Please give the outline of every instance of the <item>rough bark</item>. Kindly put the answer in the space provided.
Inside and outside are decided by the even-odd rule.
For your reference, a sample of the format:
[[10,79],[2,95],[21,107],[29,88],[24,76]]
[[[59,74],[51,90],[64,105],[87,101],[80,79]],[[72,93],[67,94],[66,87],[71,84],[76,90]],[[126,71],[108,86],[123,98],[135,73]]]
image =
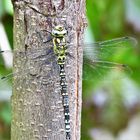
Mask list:
[[64,118],[61,93],[60,95],[59,74],[57,64],[54,56],[52,53],[48,53],[52,42],[43,43],[43,41],[48,39],[49,33],[42,30],[51,31],[54,26],[59,24],[63,25],[68,30],[68,34],[67,39],[69,43],[76,44],[69,47],[68,50],[70,54],[67,59],[66,66],[66,76],[68,84],[68,89],[70,109],[71,125],[71,140],[80,140],[81,111],[82,95],[82,46],[78,46],[79,41],[81,43],[83,39],[83,33],[85,25],[85,0],[43,0],[38,0],[22,1],[16,0],[18,1],[13,1],[14,9],[14,46],[15,50],[14,59],[14,76],[13,81],[12,108],[11,138],[11,140],[65,140],[66,138],[65,133]]

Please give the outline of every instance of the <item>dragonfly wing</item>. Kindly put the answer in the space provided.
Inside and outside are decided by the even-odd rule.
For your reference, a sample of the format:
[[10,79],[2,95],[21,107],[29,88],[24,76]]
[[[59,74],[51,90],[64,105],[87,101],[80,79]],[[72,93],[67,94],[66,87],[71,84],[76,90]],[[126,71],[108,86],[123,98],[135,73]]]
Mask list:
[[36,59],[42,57],[47,56],[53,53],[53,50],[51,45],[48,46],[50,46],[49,49],[45,47],[43,48],[38,48],[34,49],[28,48],[28,50],[24,51],[26,50],[11,50],[13,51],[9,50],[1,50],[0,53],[0,65],[6,65],[6,63],[7,63],[11,60],[13,60],[13,56],[15,57],[19,56],[17,57],[23,58],[25,57],[29,59]]
[[90,79],[93,75],[93,77],[97,77],[99,79],[104,79],[108,73],[109,74],[110,72],[119,73],[121,74],[119,77],[116,78],[118,79],[122,78],[124,75],[122,77],[122,72],[124,74],[128,73],[126,74],[131,74],[132,72],[132,70],[127,65],[113,62],[107,61],[103,61],[94,59],[90,59],[86,57],[84,57],[84,62],[83,60],[84,64],[83,66],[84,68],[84,75],[83,73],[84,77],[83,76],[84,80],[88,79],[89,80],[93,80],[91,79]]
[[84,51],[84,56],[90,57],[91,59],[106,60],[108,61],[109,60],[116,54],[120,54],[125,51],[128,50],[133,49],[134,46],[136,46],[137,42],[135,38],[131,37],[120,37],[122,38],[118,38],[110,40],[98,42],[91,44],[85,44]]
[[[3,51],[0,51],[0,83],[1,85],[5,83],[7,83],[8,80],[9,82],[11,78],[16,76],[20,77],[24,75],[35,75],[39,73],[45,71],[45,70],[50,68],[50,63],[53,68],[56,65],[55,56],[53,52],[52,47],[48,48],[50,49],[42,48],[32,50],[24,51],[18,50],[11,51],[7,50]],[[7,68],[5,60],[7,61],[12,60],[14,55],[14,58],[18,57],[18,61],[17,59],[14,63],[15,68],[16,66],[17,63],[21,63],[20,66],[21,66],[20,69],[19,68],[17,72],[16,70],[18,69],[14,69],[14,72],[12,72],[12,66],[11,69]],[[5,56],[8,56],[8,59],[4,59]],[[44,76],[46,75],[48,75],[44,72]],[[38,71],[39,70],[41,71]]]
[[[33,77],[38,79],[38,82],[41,84],[47,84],[45,83],[49,81],[48,79],[53,78],[51,77],[55,77],[59,75],[59,67],[57,67],[57,64],[55,60],[54,62],[54,58],[51,58],[50,61],[51,64],[46,63],[46,60],[40,61],[25,62],[27,63],[22,65],[21,65],[20,69],[14,69],[14,72],[8,71],[6,71],[3,75],[3,72],[0,76],[0,89],[2,85],[3,86],[7,85],[7,83],[11,83],[13,78],[15,79],[16,77],[16,81],[21,81],[19,80],[25,81],[27,81],[23,79],[29,79],[26,77],[30,77],[33,78]],[[45,80],[47,79],[47,81]]]

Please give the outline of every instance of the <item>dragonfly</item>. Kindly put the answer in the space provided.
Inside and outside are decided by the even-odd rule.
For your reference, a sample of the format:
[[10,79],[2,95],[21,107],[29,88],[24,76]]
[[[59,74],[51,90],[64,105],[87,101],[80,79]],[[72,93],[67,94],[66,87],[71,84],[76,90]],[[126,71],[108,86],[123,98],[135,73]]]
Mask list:
[[[92,81],[91,76],[88,71],[91,70],[91,73],[96,73],[93,76],[97,77],[99,81],[100,80],[104,79],[104,76],[106,79],[106,74],[103,73],[110,72],[110,71],[115,70],[130,74],[132,73],[131,68],[126,64],[112,62],[113,57],[117,55],[115,54],[120,54],[128,50],[133,50],[137,43],[136,39],[132,37],[119,37],[121,38],[110,39],[112,40],[101,41],[93,43],[89,43],[79,44],[80,47],[81,45],[84,49],[83,54],[83,80],[88,81]],[[53,46],[49,45],[49,51],[46,47],[38,48],[34,49],[27,52],[24,50],[16,50],[12,51],[6,50],[1,50],[0,53],[0,64],[1,70],[2,72],[3,70],[4,76],[0,75],[0,84],[2,85],[8,81],[14,76],[26,75],[27,74],[35,68],[30,66],[29,68],[28,68],[18,72],[10,73],[10,70],[7,71],[3,69],[5,68],[6,70],[6,63],[8,62],[4,62],[4,57],[5,57],[11,60],[13,59],[12,56],[20,55],[21,59],[28,57],[28,59],[30,59],[34,60],[40,57],[44,58],[43,64],[41,65],[45,65],[51,61],[55,61],[55,54],[53,48],[52,50]],[[67,57],[71,59],[74,59],[72,55],[74,55],[69,53],[70,48],[72,46],[78,47],[74,44],[67,44],[68,48],[67,52],[65,57]],[[118,78],[122,78],[121,76]]]
[[[1,50],[0,53],[1,55],[6,54],[13,53],[14,57],[19,56],[25,62],[29,60],[33,60],[35,62],[40,59],[41,61],[40,68],[47,65],[51,62],[54,69],[56,68],[60,79],[60,92],[62,96],[62,100],[64,111],[64,119],[66,136],[66,140],[70,140],[71,138],[70,116],[69,101],[68,87],[66,77],[65,67],[67,64],[68,59],[75,59],[70,51],[71,46],[79,47],[83,45],[84,49],[83,57],[84,67],[89,66],[94,69],[96,67],[103,69],[109,70],[110,69],[116,69],[126,71],[129,69],[127,65],[109,61],[111,56],[118,51],[130,48],[130,46],[136,44],[136,40],[134,38],[130,37],[123,37],[105,41],[93,43],[87,44],[89,43],[75,45],[67,42],[66,37],[68,32],[64,26],[62,25],[57,25],[55,26],[54,26],[51,32],[47,31],[50,35],[50,39],[42,43],[45,44],[51,41],[52,41],[52,45],[49,45],[49,49],[44,45],[42,45],[46,47],[37,48],[32,50],[25,51],[27,50],[15,50],[12,52],[5,50]],[[7,80],[11,77],[29,74],[34,75],[36,75],[36,72],[34,72],[34,67],[30,66],[26,69],[23,69],[23,70],[11,73],[5,76],[1,77],[1,83],[2,83],[6,80]],[[41,38],[40,33],[39,34],[37,30],[35,33],[39,38]],[[34,11],[39,11],[33,7],[30,7],[36,10]],[[0,61],[0,63],[2,62],[4,61]]]
[[[69,52],[70,48],[70,46],[82,46],[84,50],[83,51],[83,69],[85,69],[85,70],[82,71],[85,72],[86,71],[86,66],[90,67],[94,70],[91,71],[97,71],[97,75],[98,73],[99,68],[100,68],[106,71],[111,70],[121,70],[124,72],[130,72],[131,74],[131,70],[127,64],[123,64],[114,62],[112,62],[113,57],[117,55],[115,54],[120,54],[125,52],[126,51],[135,49],[134,46],[136,46],[137,42],[137,40],[136,39],[132,37],[127,36],[125,37],[116,38],[104,41],[100,41],[93,43],[85,43],[77,45],[73,44],[67,44],[68,48],[68,52]],[[51,56],[47,57],[44,61],[44,64],[47,64],[47,58],[49,63],[51,59],[52,60],[56,58],[53,57],[55,57],[53,47],[53,45],[49,45],[49,50],[47,50],[46,46],[40,48],[36,48],[27,52],[24,50],[13,50],[15,51],[7,50],[0,50],[0,59],[1,59],[0,63],[0,67],[3,68],[7,69],[6,63],[8,63],[4,61],[9,61],[4,59],[5,55],[7,59],[13,59],[13,56],[16,55],[20,55],[21,59],[25,57],[27,57],[31,59],[36,59],[40,57],[46,57],[46,55],[53,55],[50,57]],[[20,72],[11,73],[7,74],[5,72],[5,76],[1,76],[1,78],[2,82],[6,80],[9,80],[12,76],[17,75],[22,75],[24,71],[20,71]],[[67,57],[71,59],[74,59],[70,53],[67,53],[66,56]],[[30,69],[24,70],[25,73],[24,74],[30,70],[34,69],[32,68],[28,68]],[[83,80],[85,80],[89,77],[83,77]],[[101,72],[101,76],[103,76],[102,74]],[[100,79],[100,75],[98,75],[99,77]]]

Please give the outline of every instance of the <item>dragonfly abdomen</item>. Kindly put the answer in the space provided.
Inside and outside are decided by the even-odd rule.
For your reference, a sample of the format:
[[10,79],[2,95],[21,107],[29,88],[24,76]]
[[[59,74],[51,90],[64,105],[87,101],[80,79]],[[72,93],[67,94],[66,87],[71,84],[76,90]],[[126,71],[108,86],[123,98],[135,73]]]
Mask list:
[[60,81],[61,89],[61,93],[63,100],[64,113],[65,123],[66,138],[68,140],[70,140],[70,116],[69,111],[70,113],[69,108],[69,99],[67,91],[67,85],[65,72],[64,67],[64,65],[60,65]]

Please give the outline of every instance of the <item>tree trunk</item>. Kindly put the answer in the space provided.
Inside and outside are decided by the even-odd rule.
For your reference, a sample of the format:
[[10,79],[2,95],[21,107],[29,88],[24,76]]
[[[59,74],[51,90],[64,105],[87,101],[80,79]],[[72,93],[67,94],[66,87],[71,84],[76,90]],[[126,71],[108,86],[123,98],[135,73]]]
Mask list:
[[[82,93],[82,47],[77,45],[82,43],[83,39],[83,33],[85,26],[85,0],[72,0],[35,0],[30,0],[30,2],[24,1],[13,0],[14,12],[14,46],[15,50],[14,57],[14,67],[13,71],[14,75],[13,82],[12,109],[11,137],[11,140],[66,140],[65,126],[64,117],[64,110],[62,102],[62,96],[60,92],[60,85],[59,68],[56,61],[54,54],[50,51],[52,47],[52,41],[48,41],[51,36],[49,32],[57,25],[64,25],[68,32],[67,41],[72,44],[77,44],[75,45],[68,45],[68,51],[70,55],[66,57],[67,59],[65,67],[66,78],[68,85],[68,89],[70,112],[70,116],[71,136],[71,140],[80,140],[81,111]],[[48,42],[44,42],[47,40]]]

